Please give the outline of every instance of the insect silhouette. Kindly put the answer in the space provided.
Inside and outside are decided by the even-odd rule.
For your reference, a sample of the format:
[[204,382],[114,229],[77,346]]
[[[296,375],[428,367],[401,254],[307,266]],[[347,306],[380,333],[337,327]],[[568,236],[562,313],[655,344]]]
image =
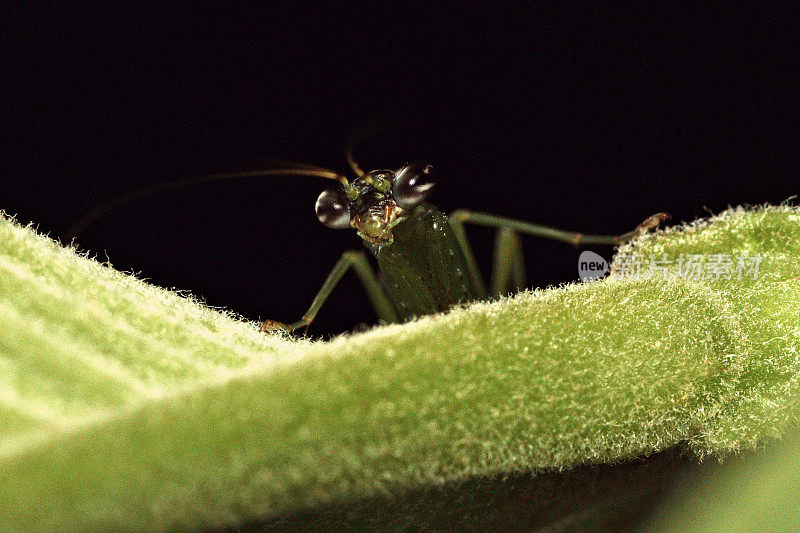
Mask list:
[[[649,217],[633,231],[618,236],[585,234],[468,210],[457,210],[447,216],[427,201],[435,186],[433,166],[416,160],[396,170],[382,169],[364,172],[353,159],[351,145],[347,151],[347,160],[355,176],[352,180],[342,174],[316,166],[284,162],[275,168],[243,172],[211,175],[185,180],[169,182],[114,198],[95,207],[68,230],[65,239],[70,242],[104,213],[120,205],[160,192],[193,184],[233,178],[268,176],[314,176],[333,180],[338,183],[320,193],[316,203],[316,214],[321,223],[332,229],[354,229],[376,261],[379,273],[375,273],[364,250],[346,250],[333,268],[306,312],[299,320],[290,324],[265,319],[261,325],[262,331],[291,330],[309,326],[337,284],[351,267],[359,278],[379,319],[386,323],[404,322],[412,318],[444,311],[458,304],[498,297],[527,287],[520,233],[571,243],[576,246],[588,244],[613,245],[621,243],[660,224],[668,216],[662,213]],[[464,229],[466,223],[497,229],[491,280],[488,289],[481,275]]]

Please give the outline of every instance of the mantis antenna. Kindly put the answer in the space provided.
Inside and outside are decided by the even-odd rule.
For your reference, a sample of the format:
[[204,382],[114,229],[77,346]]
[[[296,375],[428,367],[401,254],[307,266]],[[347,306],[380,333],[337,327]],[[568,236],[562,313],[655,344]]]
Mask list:
[[357,177],[363,177],[365,174],[363,170],[362,170],[354,159],[352,153],[354,148],[359,142],[352,140],[347,144],[346,154],[347,162]]
[[[64,238],[68,243],[73,240],[107,212],[121,206],[157,193],[193,185],[228,179],[252,177],[281,176],[295,176],[318,177],[336,180],[342,183],[346,189],[350,185],[347,177],[328,169],[306,164],[282,161],[275,161],[275,168],[209,175],[186,179],[167,182],[138,190],[109,199],[97,205],[85,214],[67,230]],[[348,164],[357,177],[362,177],[366,174],[359,166],[353,156],[353,150],[357,145],[373,136],[388,125],[389,121],[385,118],[375,120],[351,134],[347,142],[346,151],[346,156]]]
[[198,184],[229,179],[253,177],[278,176],[301,176],[316,177],[337,180],[347,187],[349,183],[346,177],[331,170],[309,165],[285,162],[280,162],[277,168],[208,175],[188,179],[171,181],[138,190],[106,200],[90,210],[68,229],[64,237],[66,242],[70,242],[83,232],[93,223],[109,211],[126,204],[157,193]]

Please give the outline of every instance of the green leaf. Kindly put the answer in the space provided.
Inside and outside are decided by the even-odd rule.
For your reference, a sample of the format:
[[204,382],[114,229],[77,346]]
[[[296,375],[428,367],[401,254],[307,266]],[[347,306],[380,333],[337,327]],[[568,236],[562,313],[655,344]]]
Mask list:
[[695,485],[670,498],[649,526],[651,531],[674,531],[678,532],[707,531],[795,531],[800,523],[800,434],[795,433],[783,441],[771,444],[765,449],[723,464],[699,478]]
[[[702,456],[746,448],[783,432],[797,412],[800,216],[795,208],[771,207],[750,211],[736,208],[708,221],[643,237],[622,250],[614,262],[618,273],[602,281],[534,291],[323,343],[260,334],[253,324],[113,270],[0,216],[0,502],[0,529],[163,529],[233,525],[365,498],[396,497],[464,481],[561,469],[589,463],[612,463],[683,445]],[[650,252],[763,256],[758,277],[728,280],[646,277],[631,280],[619,272],[623,259]]]

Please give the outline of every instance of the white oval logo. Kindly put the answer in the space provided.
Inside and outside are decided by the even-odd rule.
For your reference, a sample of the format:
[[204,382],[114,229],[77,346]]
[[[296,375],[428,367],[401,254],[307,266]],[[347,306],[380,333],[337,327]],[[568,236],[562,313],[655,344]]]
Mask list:
[[607,261],[597,253],[588,250],[582,252],[579,257],[578,269],[580,278],[585,281],[599,279],[606,275],[609,271],[609,266]]

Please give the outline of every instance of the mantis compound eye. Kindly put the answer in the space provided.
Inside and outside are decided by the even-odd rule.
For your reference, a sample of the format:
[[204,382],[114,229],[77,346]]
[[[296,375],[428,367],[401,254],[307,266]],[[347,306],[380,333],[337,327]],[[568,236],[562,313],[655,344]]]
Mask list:
[[321,223],[330,228],[335,229],[346,229],[350,227],[350,222],[351,218],[349,205],[343,193],[335,189],[331,188],[322,192],[318,198],[315,206],[316,214]]
[[432,179],[431,172],[432,167],[426,163],[415,161],[397,171],[394,181],[393,190],[395,200],[398,205],[405,209],[413,208],[425,201],[431,193],[435,184]]

